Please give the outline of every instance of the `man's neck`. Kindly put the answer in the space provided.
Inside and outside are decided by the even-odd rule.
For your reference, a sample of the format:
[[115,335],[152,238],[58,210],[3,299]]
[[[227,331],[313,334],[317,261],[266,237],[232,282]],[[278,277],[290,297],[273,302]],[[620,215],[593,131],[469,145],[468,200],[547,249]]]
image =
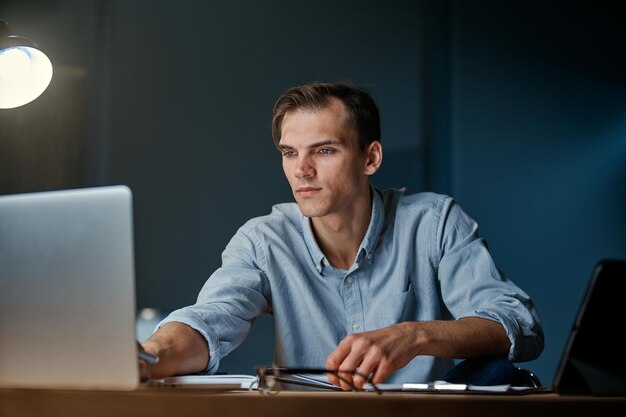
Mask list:
[[353,209],[349,213],[335,214],[322,217],[311,218],[311,225],[317,242],[320,248],[332,266],[339,269],[349,269],[356,257],[357,252],[366,233],[371,219],[372,205],[372,198],[369,191],[361,201],[356,201]]

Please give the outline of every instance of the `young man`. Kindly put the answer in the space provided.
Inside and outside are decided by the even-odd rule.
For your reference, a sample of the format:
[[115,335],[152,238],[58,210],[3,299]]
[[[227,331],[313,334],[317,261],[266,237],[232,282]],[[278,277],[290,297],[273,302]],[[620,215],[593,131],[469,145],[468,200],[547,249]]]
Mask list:
[[195,304],[172,313],[144,346],[145,350],[160,357],[159,363],[151,367],[141,361],[143,378],[217,370],[220,360],[243,341],[255,317],[265,313],[274,315],[276,335],[275,364],[285,367],[325,368],[340,371],[344,381],[329,373],[330,381],[349,390],[347,382],[361,387],[369,376],[373,382],[434,381],[453,367],[453,359],[500,356],[516,362],[537,358],[543,349],[543,332],[531,299],[496,268],[475,223],[447,196],[426,193],[404,196],[397,190],[380,191],[371,186],[368,178],[380,168],[383,157],[378,109],[370,96],[361,88],[340,84],[310,84],[290,89],[278,99],[274,109],[273,126],[274,142],[282,154],[283,168],[297,203],[277,204],[269,215],[249,220],[235,235],[224,251],[222,266],[208,279]]

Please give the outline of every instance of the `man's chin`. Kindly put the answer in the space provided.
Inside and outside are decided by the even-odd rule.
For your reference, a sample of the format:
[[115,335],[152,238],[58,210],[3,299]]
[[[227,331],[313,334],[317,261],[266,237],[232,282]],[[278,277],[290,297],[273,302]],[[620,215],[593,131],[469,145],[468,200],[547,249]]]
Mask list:
[[320,207],[315,207],[309,202],[303,202],[296,200],[299,208],[303,215],[310,218],[315,217],[321,217],[326,215],[326,210]]

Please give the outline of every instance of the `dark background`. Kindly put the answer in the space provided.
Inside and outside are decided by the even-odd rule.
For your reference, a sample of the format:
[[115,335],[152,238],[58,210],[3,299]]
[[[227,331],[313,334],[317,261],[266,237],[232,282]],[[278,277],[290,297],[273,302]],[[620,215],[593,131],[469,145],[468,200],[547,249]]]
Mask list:
[[[626,258],[626,7],[620,2],[440,0],[404,1],[300,1],[272,0],[202,1],[0,0],[0,18],[6,20],[15,34],[30,38],[50,55],[55,73],[49,89],[33,103],[16,109],[0,110],[0,194],[126,183],[134,192],[137,298],[137,308],[153,307],[165,312],[194,302],[201,285],[220,262],[221,251],[243,221],[269,212],[272,204],[292,200],[270,133],[271,108],[278,95],[291,86],[312,81],[352,81],[368,88],[380,106],[383,132],[384,166],[372,179],[378,187],[407,187],[410,192],[433,191],[452,195],[477,220],[499,267],[535,299],[546,333],[546,349],[540,359],[521,366],[534,370],[545,385],[550,385],[572,321],[595,263],[604,257]],[[224,371],[253,373],[252,366],[270,364],[273,340],[271,319],[259,319],[245,344],[222,362]],[[616,330],[621,331],[620,316],[615,316]]]

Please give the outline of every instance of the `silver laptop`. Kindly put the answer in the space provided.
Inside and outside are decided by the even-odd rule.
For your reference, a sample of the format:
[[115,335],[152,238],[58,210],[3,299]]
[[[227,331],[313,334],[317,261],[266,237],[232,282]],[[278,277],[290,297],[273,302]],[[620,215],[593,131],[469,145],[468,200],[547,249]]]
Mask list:
[[0,196],[0,387],[23,388],[52,388],[129,390],[138,387],[138,376],[135,335],[135,296],[132,209],[132,192],[124,185]]

